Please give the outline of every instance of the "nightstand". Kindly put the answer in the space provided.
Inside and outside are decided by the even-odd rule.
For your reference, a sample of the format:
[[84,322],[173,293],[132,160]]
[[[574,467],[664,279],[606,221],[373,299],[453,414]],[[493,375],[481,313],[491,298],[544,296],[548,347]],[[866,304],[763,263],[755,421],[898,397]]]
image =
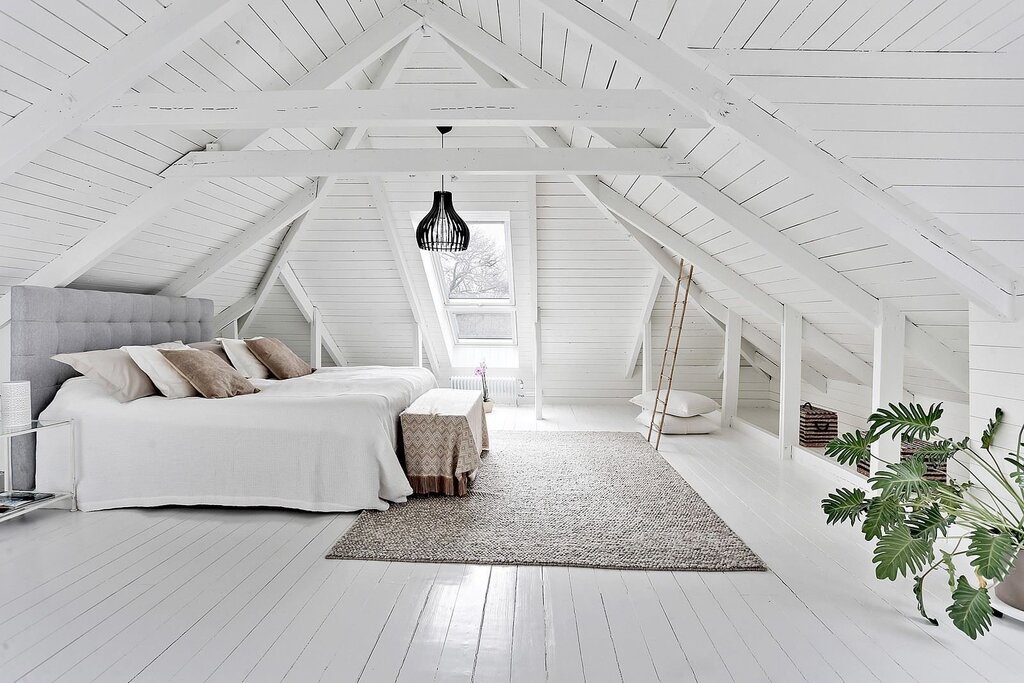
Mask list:
[[[0,451],[3,455],[4,473],[4,489],[0,496],[0,522],[15,518],[37,509],[53,506],[59,503],[69,504],[72,511],[77,509],[76,497],[77,483],[76,446],[75,425],[73,420],[49,421],[34,420],[29,425],[12,428],[0,428]],[[64,428],[68,434],[68,458],[70,470],[70,491],[62,492],[18,491],[11,490],[13,466],[12,461],[12,442],[15,437],[33,434],[46,430]]]

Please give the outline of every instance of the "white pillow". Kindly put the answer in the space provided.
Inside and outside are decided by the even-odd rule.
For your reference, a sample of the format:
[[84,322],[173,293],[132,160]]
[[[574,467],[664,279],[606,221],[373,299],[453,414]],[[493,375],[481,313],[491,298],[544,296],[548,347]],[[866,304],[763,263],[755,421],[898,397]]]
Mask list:
[[[666,414],[663,427],[661,431],[666,435],[705,434],[718,430],[718,425],[712,420],[704,416],[680,417]],[[635,421],[646,427],[650,426],[652,413],[648,411],[642,411]],[[661,421],[660,414],[655,419],[654,427],[656,432]]]
[[151,346],[127,346],[121,347],[151,380],[161,394],[171,399],[198,396],[199,394],[191,384],[159,353],[159,349],[192,350],[187,346],[179,341]]
[[[667,414],[681,417],[690,417],[710,413],[720,408],[714,400],[702,395],[686,391],[672,390],[669,394]],[[654,410],[661,411],[661,404],[655,407],[656,391],[650,391],[631,398],[630,402],[652,412]]]
[[247,378],[266,379],[272,378],[271,372],[248,348],[243,339],[217,338],[221,343],[234,368]]

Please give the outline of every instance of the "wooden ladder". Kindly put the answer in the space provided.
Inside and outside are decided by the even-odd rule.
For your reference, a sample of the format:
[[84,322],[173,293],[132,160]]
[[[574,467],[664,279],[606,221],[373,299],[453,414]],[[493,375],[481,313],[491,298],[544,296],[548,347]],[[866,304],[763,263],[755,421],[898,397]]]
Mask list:
[[[667,412],[669,398],[671,393],[677,358],[685,317],[693,274],[693,266],[690,264],[686,279],[686,285],[680,310],[680,294],[685,270],[685,262],[680,260],[679,271],[675,288],[673,303],[665,345],[654,406],[651,417],[647,439],[649,443],[655,431],[655,424],[660,411],[660,420],[657,424],[657,435],[654,445],[657,450],[660,446],[661,435]],[[667,379],[667,386],[662,399],[662,389]],[[677,310],[679,310],[678,323],[676,316]],[[666,375],[666,368],[670,365],[669,371]]]

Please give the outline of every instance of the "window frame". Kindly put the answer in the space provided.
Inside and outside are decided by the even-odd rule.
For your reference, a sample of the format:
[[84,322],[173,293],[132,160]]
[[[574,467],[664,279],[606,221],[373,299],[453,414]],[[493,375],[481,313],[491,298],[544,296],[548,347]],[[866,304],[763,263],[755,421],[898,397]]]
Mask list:
[[[518,335],[515,296],[514,264],[510,214],[506,212],[468,212],[462,215],[472,231],[474,225],[483,224],[499,224],[503,226],[505,241],[505,258],[509,289],[508,299],[467,299],[449,298],[448,292],[441,263],[441,253],[433,252],[430,256],[433,268],[433,275],[441,297],[441,307],[447,322],[455,346],[518,346]],[[467,313],[501,313],[510,315],[512,335],[510,339],[481,339],[460,337],[455,315]]]

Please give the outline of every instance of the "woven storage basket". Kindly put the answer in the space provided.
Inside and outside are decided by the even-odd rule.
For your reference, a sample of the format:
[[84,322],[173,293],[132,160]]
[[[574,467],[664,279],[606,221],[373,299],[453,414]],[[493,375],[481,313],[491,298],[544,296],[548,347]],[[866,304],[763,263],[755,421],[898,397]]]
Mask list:
[[[926,462],[925,479],[943,482],[947,482],[947,468],[945,462]],[[916,439],[901,444],[901,459],[904,460],[915,454],[917,450],[928,443],[924,440]],[[858,462],[857,468],[859,473],[865,476],[869,476],[869,466],[867,461]]]
[[837,413],[816,407],[809,403],[801,405],[800,414],[800,431],[799,444],[804,447],[820,448],[825,446],[838,436],[838,424]]

